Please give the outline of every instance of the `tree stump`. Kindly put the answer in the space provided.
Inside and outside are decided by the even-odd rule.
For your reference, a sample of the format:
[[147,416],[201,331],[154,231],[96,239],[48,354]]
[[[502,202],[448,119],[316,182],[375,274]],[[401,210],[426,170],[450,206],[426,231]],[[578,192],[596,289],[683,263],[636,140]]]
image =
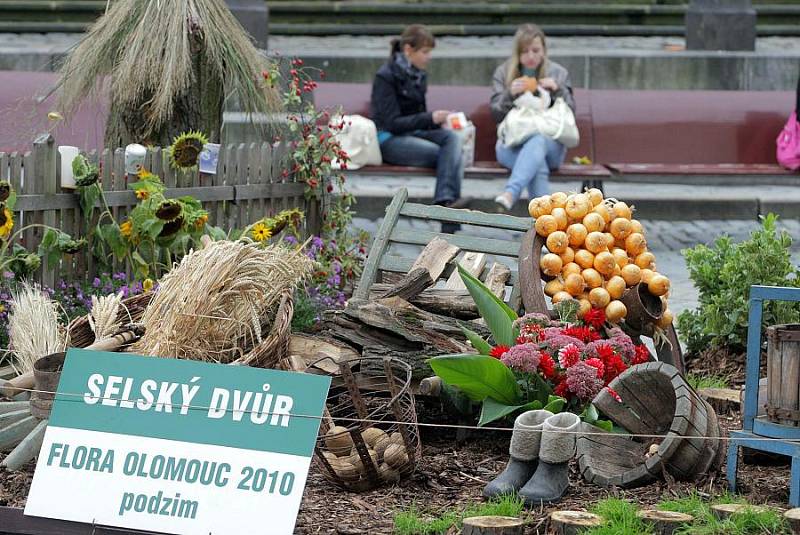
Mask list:
[[592,513],[581,511],[556,511],[550,514],[550,523],[552,532],[557,535],[576,535],[587,528],[598,527],[602,525],[602,518]]
[[761,512],[766,511],[765,507],[751,505],[749,504],[738,504],[733,503],[729,504],[720,504],[711,506],[711,510],[715,517],[720,520],[724,520],[734,515],[742,513],[746,511]]
[[645,522],[652,524],[657,535],[672,535],[674,531],[686,524],[693,522],[694,518],[692,515],[677,512],[654,510],[642,510],[636,514]]
[[463,522],[462,535],[522,535],[524,522],[520,519],[515,517],[501,516],[480,516],[476,517],[465,518]]
[[800,508],[795,508],[788,510],[784,513],[784,517],[790,526],[793,535],[800,535]]

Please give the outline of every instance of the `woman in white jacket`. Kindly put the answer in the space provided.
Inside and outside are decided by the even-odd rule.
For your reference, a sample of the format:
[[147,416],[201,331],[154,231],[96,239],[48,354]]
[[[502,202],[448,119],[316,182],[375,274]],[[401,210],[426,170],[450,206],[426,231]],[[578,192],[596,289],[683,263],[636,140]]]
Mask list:
[[[545,33],[537,26],[530,23],[519,27],[514,37],[512,56],[495,70],[493,77],[493,93],[491,99],[491,110],[494,120],[499,124],[513,107],[515,100],[529,90],[531,77],[537,80],[536,96],[543,96],[544,90],[549,93],[551,103],[561,96],[574,113],[575,105],[569,73],[563,66],[548,59]],[[549,194],[549,174],[563,163],[567,147],[544,135],[536,134],[521,145],[513,147],[505,146],[499,139],[496,146],[496,156],[499,163],[505,167],[511,169],[511,174],[503,192],[494,200],[505,210],[510,210],[519,198],[523,189],[527,187],[531,198]]]

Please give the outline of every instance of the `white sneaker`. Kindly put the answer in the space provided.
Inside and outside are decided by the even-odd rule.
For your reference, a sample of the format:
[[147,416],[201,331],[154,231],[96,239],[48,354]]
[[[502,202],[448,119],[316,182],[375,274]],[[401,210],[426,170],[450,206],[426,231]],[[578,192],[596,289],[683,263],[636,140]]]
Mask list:
[[505,192],[495,197],[494,202],[502,206],[506,211],[510,211],[513,206],[513,202],[509,193]]

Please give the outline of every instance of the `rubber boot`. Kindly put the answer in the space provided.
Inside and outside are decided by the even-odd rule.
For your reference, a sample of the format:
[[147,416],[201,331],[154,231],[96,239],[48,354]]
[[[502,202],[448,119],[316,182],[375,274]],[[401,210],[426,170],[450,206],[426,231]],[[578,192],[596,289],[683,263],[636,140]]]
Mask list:
[[580,424],[580,418],[575,414],[564,412],[551,417],[543,422],[538,466],[532,478],[520,489],[519,494],[527,506],[540,506],[544,504],[557,502],[563,497],[569,486],[569,461],[574,456],[576,447],[576,433]]
[[543,410],[536,410],[523,413],[516,418],[509,451],[510,459],[504,471],[486,486],[483,492],[484,497],[489,498],[504,494],[514,494],[530,479],[536,470],[542,426],[544,421],[552,416],[551,412]]

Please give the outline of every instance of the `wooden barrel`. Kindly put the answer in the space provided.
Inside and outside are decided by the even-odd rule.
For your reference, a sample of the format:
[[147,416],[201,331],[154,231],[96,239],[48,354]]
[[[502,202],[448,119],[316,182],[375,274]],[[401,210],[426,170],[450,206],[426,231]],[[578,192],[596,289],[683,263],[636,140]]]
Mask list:
[[66,352],[60,352],[51,354],[36,360],[34,363],[34,370],[35,388],[31,395],[30,408],[32,414],[39,419],[45,419],[49,417],[55,395],[60,379],[62,369],[64,364]]
[[585,480],[601,486],[635,487],[649,483],[662,476],[665,471],[678,480],[693,480],[712,470],[717,470],[721,465],[724,452],[716,412],[683,379],[675,367],[661,362],[652,362],[631,367],[609,385],[623,399],[621,404],[605,389],[592,401],[597,409],[616,424],[634,435],[656,435],[664,438],[634,437],[606,432],[596,427],[584,424],[584,435],[578,436],[577,447],[580,470]]
[[767,416],[770,421],[789,426],[800,426],[800,324],[786,324],[767,327]]

